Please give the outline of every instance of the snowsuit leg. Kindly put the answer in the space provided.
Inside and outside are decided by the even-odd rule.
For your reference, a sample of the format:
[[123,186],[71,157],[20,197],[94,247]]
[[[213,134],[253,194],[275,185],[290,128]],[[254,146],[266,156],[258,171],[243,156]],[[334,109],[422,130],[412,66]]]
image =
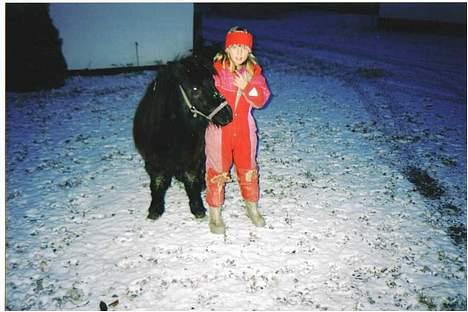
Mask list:
[[252,202],[257,202],[259,199],[259,179],[256,160],[257,142],[257,130],[253,119],[250,115],[244,125],[239,128],[244,131],[239,131],[235,141],[233,153],[234,163],[236,167],[237,178],[240,188],[241,194],[244,200]]
[[223,145],[222,138],[222,129],[212,125],[207,128],[205,135],[205,139],[206,143],[205,147],[206,161],[206,173],[205,177],[206,185],[206,200],[209,206],[213,208],[217,208],[222,206],[224,202],[225,183],[230,182],[229,172],[232,160],[232,158],[227,157],[223,157],[223,151],[226,147]]
[[238,181],[243,199],[250,202],[258,202],[259,198],[259,188],[258,169],[244,169],[236,168],[237,175]]
[[228,172],[217,172],[212,168],[208,168],[206,175],[206,200],[210,208],[218,208],[222,206],[224,202],[225,184],[227,182],[230,180]]

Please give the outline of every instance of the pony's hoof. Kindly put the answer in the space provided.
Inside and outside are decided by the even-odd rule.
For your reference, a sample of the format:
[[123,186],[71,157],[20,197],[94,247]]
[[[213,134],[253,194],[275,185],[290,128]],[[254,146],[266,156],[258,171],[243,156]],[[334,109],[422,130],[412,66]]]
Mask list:
[[200,211],[198,212],[194,212],[193,215],[194,215],[196,219],[201,219],[206,217],[206,212],[204,211]]
[[161,213],[154,212],[150,212],[147,217],[147,218],[151,220],[155,220],[159,219],[162,215]]

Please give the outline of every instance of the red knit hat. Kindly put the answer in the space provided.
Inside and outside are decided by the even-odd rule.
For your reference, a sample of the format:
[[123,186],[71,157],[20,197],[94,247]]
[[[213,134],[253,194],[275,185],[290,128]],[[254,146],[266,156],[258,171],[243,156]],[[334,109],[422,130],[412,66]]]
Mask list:
[[253,43],[253,36],[249,32],[243,31],[231,31],[233,32],[229,32],[226,34],[225,43],[226,50],[229,46],[237,44],[238,45],[245,45],[252,49]]

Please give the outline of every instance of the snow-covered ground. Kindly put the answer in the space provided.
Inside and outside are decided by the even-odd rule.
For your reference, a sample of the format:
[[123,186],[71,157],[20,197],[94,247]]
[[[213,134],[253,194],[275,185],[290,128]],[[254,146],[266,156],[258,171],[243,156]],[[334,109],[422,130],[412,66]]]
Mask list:
[[[250,29],[256,36],[256,54],[264,68],[273,96],[267,108],[256,112],[260,141],[258,159],[261,171],[261,207],[268,226],[256,229],[244,214],[237,184],[228,184],[223,214],[228,228],[225,236],[212,235],[205,220],[194,220],[182,185],[174,181],[166,196],[167,212],[157,222],[145,219],[150,199],[147,176],[132,141],[131,130],[134,111],[153,72],[100,77],[71,77],[61,90],[7,95],[6,124],[7,153],[6,158],[6,308],[14,310],[98,310],[101,300],[112,310],[390,310],[466,309],[466,38],[438,35],[377,32],[373,17],[304,12],[273,19],[239,20],[210,16],[203,22],[206,41],[222,41],[225,31],[237,23]],[[424,186],[410,182],[419,171],[433,177],[433,184]],[[422,194],[433,185],[433,194]]]

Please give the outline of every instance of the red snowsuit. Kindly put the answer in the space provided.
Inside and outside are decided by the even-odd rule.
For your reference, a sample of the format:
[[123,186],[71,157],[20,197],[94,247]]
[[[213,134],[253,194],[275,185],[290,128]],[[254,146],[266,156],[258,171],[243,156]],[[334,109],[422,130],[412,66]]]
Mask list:
[[262,108],[271,94],[262,73],[261,66],[255,65],[254,74],[242,93],[235,108],[237,88],[234,84],[234,74],[223,68],[220,62],[214,64],[218,74],[214,77],[216,89],[225,97],[233,112],[233,121],[224,127],[218,127],[210,124],[206,131],[205,137],[206,141],[206,184],[207,188],[206,195],[207,204],[211,207],[220,207],[224,202],[224,185],[229,179],[230,168],[234,162],[242,196],[246,201],[257,202],[259,197],[258,174],[256,160],[257,138],[255,121],[251,113],[252,108]]

